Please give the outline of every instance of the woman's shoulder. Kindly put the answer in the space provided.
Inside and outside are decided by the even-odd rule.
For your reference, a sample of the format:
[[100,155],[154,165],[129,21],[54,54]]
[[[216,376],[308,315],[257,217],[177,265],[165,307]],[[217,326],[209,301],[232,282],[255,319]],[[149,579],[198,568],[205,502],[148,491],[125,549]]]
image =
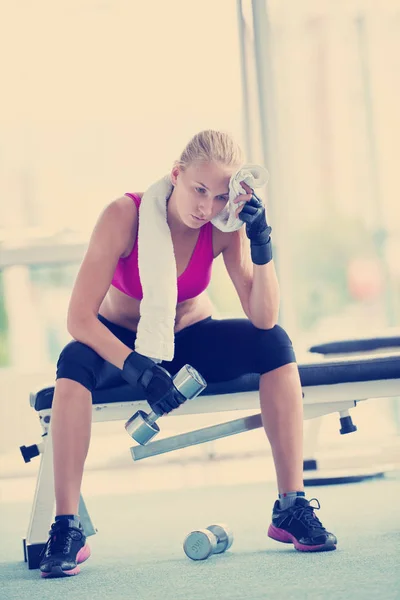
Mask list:
[[213,241],[214,255],[217,256],[226,249],[227,249],[230,244],[232,244],[233,240],[237,238],[240,234],[239,233],[240,230],[232,232],[225,232],[219,229],[214,225],[210,223],[212,230],[212,237]]
[[117,231],[121,242],[125,245],[121,256],[125,256],[132,247],[137,237],[138,221],[138,205],[130,198],[125,194],[115,199],[108,204],[102,212],[99,219],[102,223],[102,227],[104,231],[108,231],[110,235],[114,236]]
[[124,195],[124,197],[128,198],[132,201],[133,200],[136,206],[139,207],[142,199],[143,193],[144,192],[126,192]]
[[226,242],[231,239],[236,237],[241,236],[242,232],[243,232],[244,228],[242,227],[236,230],[227,232],[225,231],[220,230],[220,229],[210,222],[210,224],[212,227],[213,235],[216,239],[220,239],[225,241]]

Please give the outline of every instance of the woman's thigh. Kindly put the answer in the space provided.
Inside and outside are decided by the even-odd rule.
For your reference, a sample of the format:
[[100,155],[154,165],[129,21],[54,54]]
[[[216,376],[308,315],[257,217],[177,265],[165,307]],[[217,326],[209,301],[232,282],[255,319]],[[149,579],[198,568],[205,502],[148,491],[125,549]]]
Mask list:
[[278,325],[268,330],[258,329],[247,319],[227,319],[217,320],[210,318],[193,325],[177,333],[175,337],[175,355],[173,361],[161,363],[165,368],[174,375],[183,365],[187,363],[196,368],[209,383],[234,379],[248,373],[266,373],[286,364],[297,361],[295,355],[291,341],[284,329]]

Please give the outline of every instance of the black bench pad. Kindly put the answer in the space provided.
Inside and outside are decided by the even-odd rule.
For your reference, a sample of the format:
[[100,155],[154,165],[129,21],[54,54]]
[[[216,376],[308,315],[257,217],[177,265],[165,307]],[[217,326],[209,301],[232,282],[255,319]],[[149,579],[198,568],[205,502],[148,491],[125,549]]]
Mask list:
[[[323,361],[316,363],[303,364],[299,365],[300,378],[303,387],[307,387],[333,384],[393,379],[400,379],[400,354],[391,356],[357,360]],[[143,393],[139,388],[134,389],[124,382],[117,386],[104,387],[93,392],[93,404],[99,404],[129,402],[143,400]],[[259,391],[259,374],[249,374],[230,381],[209,384],[201,395],[218,395],[252,391]],[[51,408],[53,397],[54,387],[46,387],[31,396],[31,405],[38,411]]]
[[308,351],[312,353],[316,353],[324,355],[353,353],[380,350],[387,348],[400,348],[400,335],[395,336],[383,336],[372,338],[366,338],[335,341],[312,346]]

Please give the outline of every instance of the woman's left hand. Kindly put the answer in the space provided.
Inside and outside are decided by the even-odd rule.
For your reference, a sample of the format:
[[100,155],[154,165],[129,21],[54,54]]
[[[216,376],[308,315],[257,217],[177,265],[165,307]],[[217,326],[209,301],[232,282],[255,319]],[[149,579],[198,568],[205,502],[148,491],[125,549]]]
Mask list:
[[[241,194],[235,198],[234,203],[236,204],[241,202],[245,202],[245,203],[249,202],[252,198],[254,190],[246,183],[242,180],[241,185],[247,192],[247,194]],[[243,208],[244,208],[245,204],[243,204],[236,209],[235,213],[235,217],[238,217]]]
[[235,203],[243,201],[246,202],[235,211],[235,215],[239,217],[242,221],[246,223],[246,233],[248,238],[252,241],[259,244],[268,243],[270,234],[272,230],[268,225],[266,221],[266,216],[264,204],[262,202],[255,194],[253,189],[244,182],[241,182],[242,187],[249,193],[239,195],[234,201]]

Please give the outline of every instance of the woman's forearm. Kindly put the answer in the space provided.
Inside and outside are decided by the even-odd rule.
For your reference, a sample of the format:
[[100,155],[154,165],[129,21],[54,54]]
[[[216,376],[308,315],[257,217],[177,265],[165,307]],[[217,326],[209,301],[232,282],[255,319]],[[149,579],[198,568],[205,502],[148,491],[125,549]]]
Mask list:
[[272,329],[277,323],[279,311],[280,295],[279,285],[272,255],[271,228],[268,224],[266,218],[265,207],[263,203],[246,183],[242,181],[242,185],[249,194],[239,213],[240,219],[246,223],[246,234],[250,242],[250,252],[253,265],[251,290],[246,305],[246,314],[255,326],[261,329]]
[[102,323],[94,315],[68,324],[68,330],[71,336],[76,340],[92,348],[99,355],[104,359],[122,370],[125,360],[132,350],[122,342]]
[[253,280],[249,300],[250,319],[255,326],[262,329],[269,329],[275,326],[278,320],[280,299],[280,292],[279,285],[273,259],[265,265],[253,265]]

